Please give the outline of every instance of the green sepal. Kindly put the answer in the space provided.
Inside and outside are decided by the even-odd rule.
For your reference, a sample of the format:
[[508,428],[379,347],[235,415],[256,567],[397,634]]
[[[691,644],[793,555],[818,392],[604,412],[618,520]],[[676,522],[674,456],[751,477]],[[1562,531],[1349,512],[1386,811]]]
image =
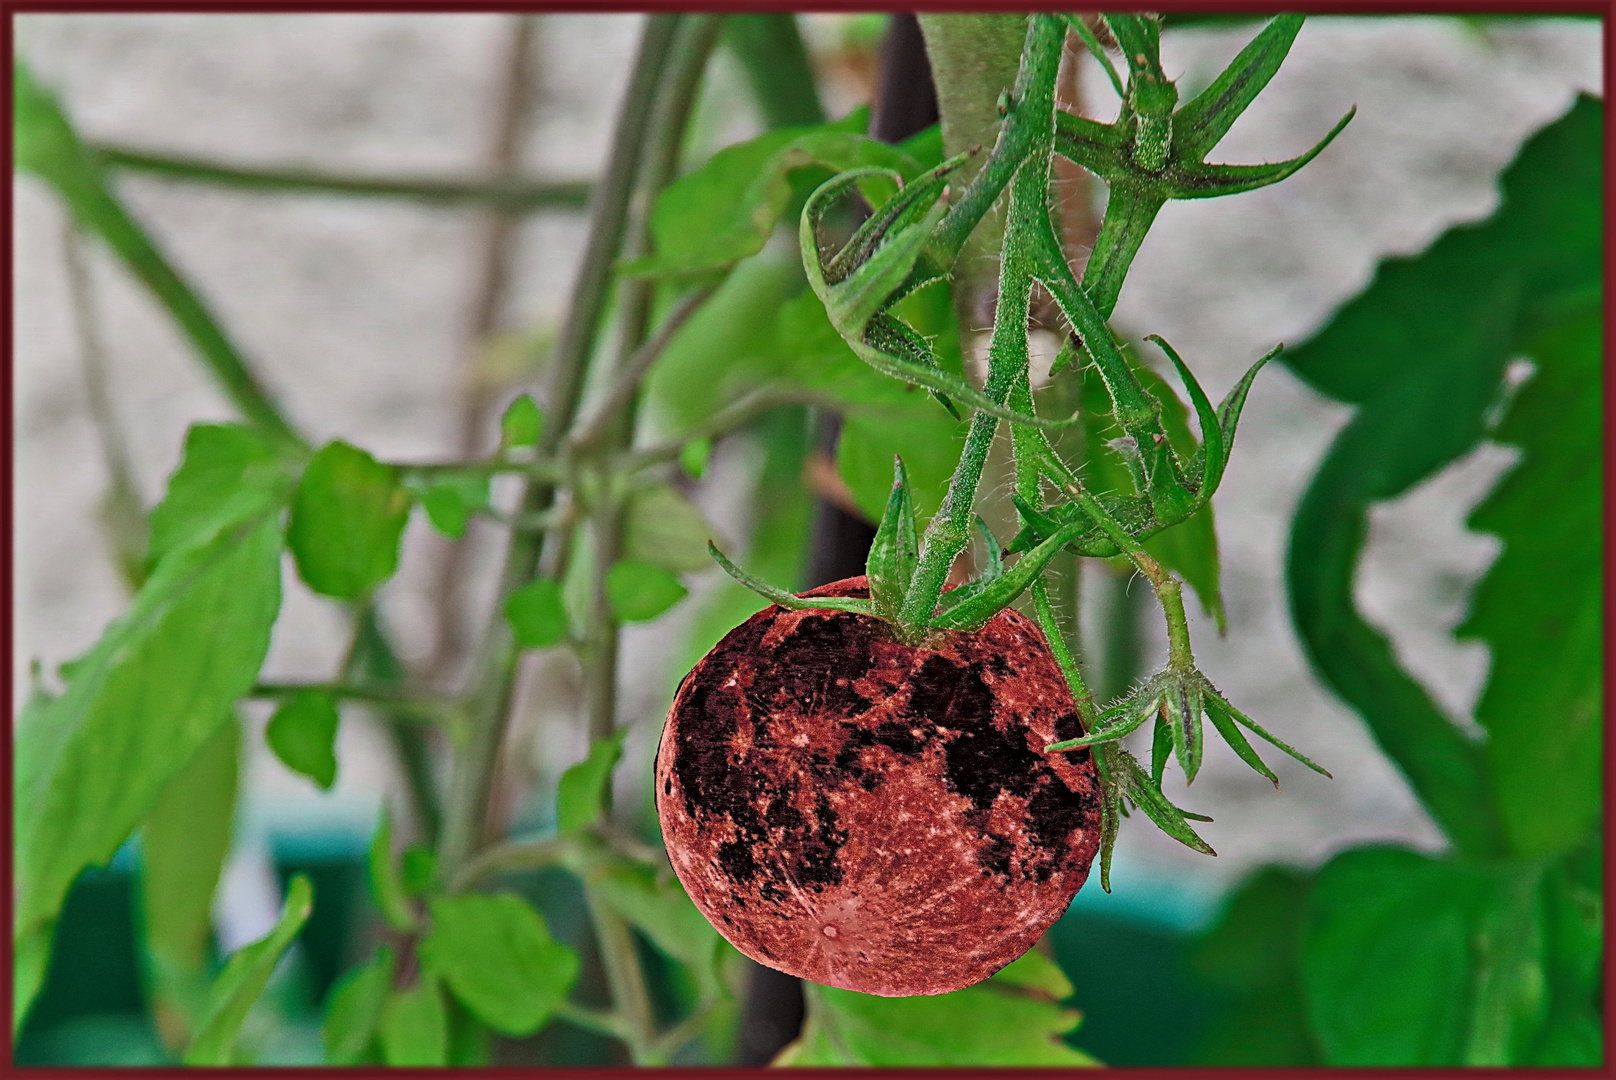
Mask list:
[[1198,161],[1211,151],[1279,69],[1304,22],[1304,15],[1286,12],[1271,19],[1206,89],[1181,107],[1175,115],[1175,128],[1179,154]]
[[1215,707],[1220,708],[1233,720],[1313,771],[1328,778],[1333,778],[1331,773],[1265,730],[1236,708],[1214,690],[1207,686],[1205,693],[1207,704],[1216,703]]
[[1298,156],[1279,162],[1246,165],[1195,163],[1181,163],[1173,172],[1170,197],[1177,199],[1211,198],[1248,192],[1280,182],[1297,172],[1324,150],[1355,116],[1356,106],[1350,108],[1329,132],[1309,150]]
[[789,610],[806,610],[823,609],[847,611],[876,618],[875,606],[869,600],[841,597],[803,598],[768,584],[746,573],[725,557],[710,541],[709,552],[724,571],[741,584],[776,604]]
[[1216,855],[1214,849],[1194,831],[1181,811],[1169,801],[1151,781],[1135,758],[1120,747],[1115,747],[1109,763],[1121,794],[1125,796],[1170,837],[1203,854]]
[[1198,381],[1176,351],[1160,335],[1148,335],[1145,340],[1154,342],[1167,356],[1177,371],[1195,410],[1202,432],[1202,441],[1186,470],[1188,479],[1197,485],[1197,503],[1204,503],[1211,493],[1207,489],[1203,479],[1210,474],[1220,478],[1224,461],[1222,428],[1219,417]]
[[[1225,464],[1233,447],[1237,424],[1251,386],[1257,374],[1267,362],[1280,354],[1284,347],[1282,342],[1258,359],[1227,394],[1218,409],[1218,418],[1223,440],[1223,459]],[[1212,483],[1215,484],[1222,474],[1221,465]]]
[[866,562],[866,574],[874,611],[883,618],[895,619],[902,606],[903,598],[918,561],[918,540],[913,501],[901,457],[895,456],[893,487]]
[[1265,763],[1246,739],[1230,716],[1222,707],[1221,699],[1209,695],[1205,702],[1206,715],[1225,741],[1247,765],[1268,779],[1277,791],[1281,789],[1278,777]]
[[1024,591],[1060,549],[1081,530],[1082,524],[1075,523],[1063,527],[1031,551],[1022,556],[1015,565],[995,578],[988,580],[968,598],[944,609],[932,618],[928,628],[972,631],[980,628]]

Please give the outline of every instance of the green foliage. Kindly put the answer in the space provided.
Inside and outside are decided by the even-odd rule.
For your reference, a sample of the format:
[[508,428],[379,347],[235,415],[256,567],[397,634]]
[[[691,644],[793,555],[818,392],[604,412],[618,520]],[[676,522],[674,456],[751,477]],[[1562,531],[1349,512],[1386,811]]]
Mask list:
[[691,501],[668,485],[658,484],[637,489],[626,502],[622,551],[625,558],[654,564],[677,573],[688,573],[707,569],[711,565],[706,553],[706,545],[713,535],[710,527]]
[[337,769],[335,742],[340,719],[335,700],[326,691],[302,690],[288,698],[274,713],[266,729],[266,742],[288,769],[307,777],[322,789],[329,790],[335,780]]
[[306,877],[299,875],[291,880],[280,920],[266,937],[242,948],[232,955],[211,989],[199,1032],[186,1051],[184,1059],[187,1066],[243,1064],[238,1040],[249,1011],[262,994],[283,954],[306,922],[312,909],[313,889]]
[[606,861],[591,883],[607,905],[667,955],[690,966],[710,986],[717,974],[715,966],[721,945],[719,936],[686,895],[676,879],[666,872],[659,872],[646,865],[619,859]]
[[621,756],[623,740],[628,732],[626,728],[593,743],[585,760],[570,767],[563,773],[558,783],[557,802],[558,827],[564,833],[593,824],[601,815],[604,809],[612,772]]
[[521,394],[511,401],[501,418],[501,448],[506,450],[527,449],[537,446],[543,433],[543,414],[531,395]]
[[433,527],[450,538],[458,538],[463,535],[472,513],[489,509],[491,498],[490,477],[485,473],[449,473],[435,478],[421,488],[418,498]]
[[536,578],[509,593],[504,604],[504,614],[518,643],[527,648],[544,648],[556,644],[565,638],[568,631],[568,619],[560,585],[551,578]]
[[181,463],[169,480],[164,498],[150,513],[149,563],[154,567],[169,553],[209,540],[221,531],[278,511],[291,492],[297,476],[291,459],[282,446],[249,427],[237,424],[195,424],[187,432]]
[[388,946],[379,946],[369,960],[348,972],[334,985],[329,995],[322,1027],[322,1040],[328,1064],[351,1065],[375,1061],[375,1040],[392,981],[395,961],[394,951]]
[[606,578],[607,598],[614,616],[624,622],[647,621],[656,618],[685,598],[687,591],[676,575],[665,567],[655,563],[639,560],[626,559],[613,565]]
[[839,1066],[1083,1066],[1097,1064],[1092,1058],[1063,1044],[1060,1037],[1078,1026],[1080,1015],[1057,1004],[1072,993],[1071,985],[1052,962],[1033,950],[984,983],[952,993],[928,997],[884,998],[818,985],[808,985],[808,1015],[802,1036],[782,1053],[774,1064],[810,1067]]
[[402,933],[410,933],[416,930],[419,922],[414,907],[410,902],[393,855],[391,814],[385,802],[380,812],[377,828],[367,853],[367,876],[371,894],[384,918],[393,929]]
[[511,893],[489,895],[471,894],[436,898],[431,904],[432,928],[418,947],[424,968],[440,975],[461,1002],[492,1029],[513,1036],[529,1034],[542,1026],[566,996],[578,974],[579,961],[575,951],[553,940],[539,912]]
[[402,1067],[408,1066],[427,1067],[448,1065],[449,1034],[447,1010],[437,976],[429,972],[422,974],[413,986],[391,993],[383,1005],[379,1025],[383,1061],[389,1066]]
[[409,496],[397,468],[379,463],[367,452],[339,440],[322,447],[311,459],[294,494],[286,538],[302,579],[316,592],[340,600],[357,600],[391,577],[397,567],[400,541],[409,515]]

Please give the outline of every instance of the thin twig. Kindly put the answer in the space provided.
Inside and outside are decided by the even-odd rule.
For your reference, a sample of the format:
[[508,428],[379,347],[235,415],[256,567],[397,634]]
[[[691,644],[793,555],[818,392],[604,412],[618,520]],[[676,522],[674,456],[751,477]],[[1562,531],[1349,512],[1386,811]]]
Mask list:
[[675,440],[632,451],[622,457],[622,466],[627,471],[635,471],[676,459],[689,441],[702,438],[714,438],[744,426],[763,414],[780,407],[790,405],[815,405],[827,408],[842,408],[846,405],[830,394],[779,387],[762,387],[749,392],[723,408]]
[[510,841],[489,846],[464,863],[449,883],[451,891],[462,891],[497,873],[516,870],[533,870],[562,864],[572,856],[571,846],[566,836],[554,835],[534,840]]

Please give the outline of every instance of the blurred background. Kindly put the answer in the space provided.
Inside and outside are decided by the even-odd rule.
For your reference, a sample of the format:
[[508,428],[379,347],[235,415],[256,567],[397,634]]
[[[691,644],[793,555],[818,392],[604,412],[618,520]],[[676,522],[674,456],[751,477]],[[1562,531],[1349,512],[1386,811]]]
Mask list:
[[[241,190],[123,169],[120,192],[232,330],[290,414],[315,442],[341,435],[387,461],[433,461],[485,450],[493,424],[473,424],[537,375],[564,310],[587,226],[576,187],[600,169],[641,20],[635,15],[94,15],[19,15],[15,46],[96,144],[237,166],[349,176],[480,178],[503,174],[558,184],[557,205],[502,216],[468,205]],[[1308,21],[1279,75],[1215,151],[1219,161],[1278,160],[1304,151],[1352,104],[1358,117],[1318,159],[1285,183],[1228,200],[1168,203],[1131,272],[1113,321],[1130,334],[1161,333],[1189,360],[1214,401],[1274,342],[1301,340],[1365,283],[1381,257],[1417,251],[1454,223],[1485,217],[1497,204],[1496,176],[1529,134],[1563,113],[1578,90],[1601,94],[1600,27],[1594,20],[1318,17]],[[1114,1065],[1197,1061],[1219,1007],[1218,990],[1198,973],[1196,944],[1231,885],[1263,863],[1312,868],[1346,845],[1379,838],[1436,850],[1444,841],[1356,717],[1312,677],[1290,624],[1281,575],[1291,513],[1318,459],[1349,414],[1274,365],[1257,381],[1216,507],[1230,626],[1226,639],[1192,602],[1192,630],[1203,669],[1244,710],[1334,772],[1333,782],[1281,761],[1279,795],[1215,742],[1195,789],[1174,799],[1216,819],[1201,831],[1220,855],[1202,858],[1137,820],[1124,824],[1109,896],[1087,885],[1052,938],[1086,1018],[1072,1042]],[[61,205],[33,178],[14,179],[14,708],[37,661],[47,671],[85,651],[128,600],[104,523],[110,464],[121,461],[142,504],[156,502],[190,424],[234,415],[164,315],[104,250],[69,242]],[[323,794],[251,737],[234,848],[215,905],[218,948],[226,953],[268,931],[291,872],[311,872],[320,898],[290,970],[276,984],[277,1020],[262,1063],[318,1062],[318,1004],[332,980],[366,950],[370,921],[361,862],[381,804],[403,784],[383,733],[361,721],[342,725],[337,785]],[[1486,647],[1450,636],[1497,545],[1462,522],[1513,459],[1487,445],[1402,498],[1377,508],[1357,587],[1359,604],[1451,717],[1465,724],[1487,673]],[[105,872],[85,875],[67,903],[51,974],[16,1050],[19,1064],[164,1061],[142,1003],[127,849]],[[445,541],[417,518],[383,609],[406,656],[456,674],[438,628],[446,609],[474,627],[492,595],[496,532],[474,524],[462,556],[469,588],[444,592]],[[529,654],[525,697],[507,749],[514,820],[542,827],[560,772],[586,752],[570,660]],[[626,814],[650,820],[648,769],[690,624],[717,569],[691,577],[692,596],[665,618],[626,630],[622,718],[632,726],[617,797]],[[825,111],[834,118],[872,99],[886,15],[800,16]],[[286,601],[265,678],[327,678],[344,639],[341,613],[286,574]],[[763,130],[745,70],[721,49],[702,91],[688,161]],[[694,495],[721,543],[746,536],[759,451],[740,437],[722,442]],[[1164,65],[1192,94],[1249,39],[1255,24],[1207,20],[1164,33]],[[1148,593],[1093,568],[1088,640],[1132,626],[1143,666],[1166,649]],[[1116,111],[1105,78],[1091,62],[1080,67],[1079,97],[1102,120]],[[602,1061],[582,1037],[546,1051],[549,1060]],[[83,363],[84,320],[99,330],[105,363]],[[559,937],[567,932],[554,897],[543,904]]]

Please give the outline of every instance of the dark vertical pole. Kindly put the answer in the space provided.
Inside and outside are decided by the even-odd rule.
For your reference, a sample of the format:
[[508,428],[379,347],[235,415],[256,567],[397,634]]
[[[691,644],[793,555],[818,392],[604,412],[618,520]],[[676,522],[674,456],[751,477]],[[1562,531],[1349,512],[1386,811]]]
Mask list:
[[[896,144],[938,121],[936,95],[920,29],[913,14],[901,13],[891,17],[880,54],[876,90],[869,134],[882,141]],[[755,969],[749,982],[741,1019],[737,1065],[765,1065],[799,1034],[805,1011],[801,982],[794,977],[762,966]],[[823,497],[816,500],[808,560],[808,583],[810,587],[861,574],[876,528],[865,520]],[[834,459],[841,418],[833,413],[820,413],[814,451]]]

